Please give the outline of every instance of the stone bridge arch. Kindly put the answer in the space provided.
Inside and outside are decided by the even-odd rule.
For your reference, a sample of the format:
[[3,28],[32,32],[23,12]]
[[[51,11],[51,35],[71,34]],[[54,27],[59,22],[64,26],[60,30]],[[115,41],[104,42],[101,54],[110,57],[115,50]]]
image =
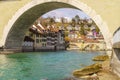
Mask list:
[[120,78],[120,27],[118,27],[118,29],[114,32],[112,41],[113,47],[112,45],[113,49],[113,52],[111,62],[112,69],[115,74],[117,74]]
[[74,8],[82,10],[84,12],[91,17],[96,24],[98,26],[102,33],[106,42],[108,50],[109,49],[111,49],[111,38],[107,24],[103,21],[101,17],[91,8],[84,3],[80,2],[82,1],[76,0],[32,0],[31,2],[27,4],[16,12],[16,13],[8,23],[3,32],[3,34],[2,41],[4,46],[5,44],[5,48],[12,49],[17,49],[21,50],[22,41],[23,41],[25,33],[28,29],[31,24],[39,17],[47,12],[48,12],[55,9],[62,8]]

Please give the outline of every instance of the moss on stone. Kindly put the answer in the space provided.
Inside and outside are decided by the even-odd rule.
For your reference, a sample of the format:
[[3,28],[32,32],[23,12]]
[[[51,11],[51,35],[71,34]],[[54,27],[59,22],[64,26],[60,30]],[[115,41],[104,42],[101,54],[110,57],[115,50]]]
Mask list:
[[73,71],[73,75],[76,77],[79,77],[93,74],[99,72],[102,68],[102,64],[98,63],[94,63],[96,64],[93,64],[82,69],[77,70]]
[[109,57],[108,55],[99,55],[101,56],[97,56],[92,59],[94,61],[104,61],[110,58]]

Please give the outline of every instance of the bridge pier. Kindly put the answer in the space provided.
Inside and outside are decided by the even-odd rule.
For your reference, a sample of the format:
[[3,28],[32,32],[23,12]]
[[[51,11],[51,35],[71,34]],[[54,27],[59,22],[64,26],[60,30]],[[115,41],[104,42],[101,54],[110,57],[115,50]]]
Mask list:
[[3,50],[2,53],[11,53],[22,52],[22,43],[21,39],[19,40],[15,40],[17,39],[12,40],[8,39],[6,42],[5,46],[3,46]]
[[114,73],[118,75],[120,78],[120,28],[118,28],[115,32],[113,36],[113,54],[111,62],[111,65]]
[[120,77],[120,48],[114,48],[113,51],[111,62],[110,64],[112,68],[112,71]]

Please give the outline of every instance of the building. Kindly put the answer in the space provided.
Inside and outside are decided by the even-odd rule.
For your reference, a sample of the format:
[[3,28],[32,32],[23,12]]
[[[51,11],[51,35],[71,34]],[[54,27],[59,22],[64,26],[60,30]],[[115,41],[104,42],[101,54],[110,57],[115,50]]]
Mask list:
[[73,30],[71,30],[68,35],[68,36],[70,39],[71,40],[69,41],[76,42],[76,40],[78,37],[77,31]]
[[65,46],[64,35],[64,30],[60,29],[62,30],[60,30],[56,27],[52,25],[48,25],[47,27],[44,27],[40,24],[36,24],[38,25],[34,25],[30,28],[29,33],[32,33],[34,35],[30,36],[29,34],[29,37],[33,37],[34,43],[33,41],[34,46],[33,44],[33,50],[36,51],[47,51],[45,50],[49,51],[64,50],[65,50]]

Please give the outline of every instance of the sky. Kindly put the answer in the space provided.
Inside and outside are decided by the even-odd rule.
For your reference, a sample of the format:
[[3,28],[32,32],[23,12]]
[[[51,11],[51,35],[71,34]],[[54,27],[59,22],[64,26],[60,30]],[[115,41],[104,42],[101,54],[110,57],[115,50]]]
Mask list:
[[76,16],[76,15],[80,15],[78,16],[83,19],[84,18],[88,18],[90,17],[83,12],[77,9],[69,8],[59,8],[61,9],[56,9],[49,12],[43,15],[42,17],[46,18],[49,17],[54,17],[55,15],[56,18],[65,17],[72,18]]

